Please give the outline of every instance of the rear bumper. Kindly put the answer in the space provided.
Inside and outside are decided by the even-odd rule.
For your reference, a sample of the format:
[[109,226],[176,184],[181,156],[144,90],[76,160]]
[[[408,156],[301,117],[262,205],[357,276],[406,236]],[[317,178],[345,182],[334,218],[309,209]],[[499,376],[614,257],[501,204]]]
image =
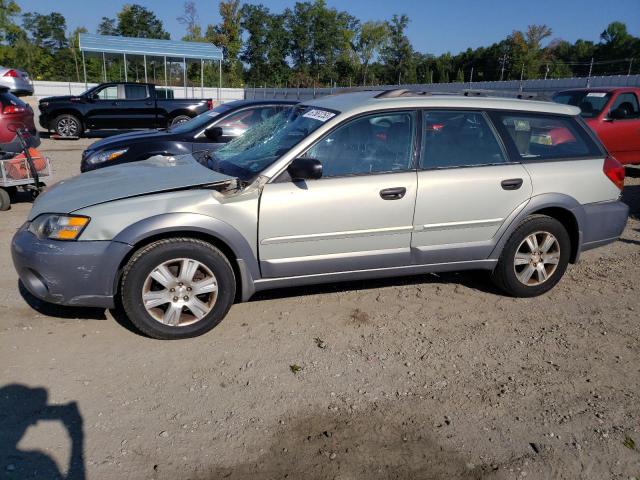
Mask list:
[[591,204],[583,205],[585,215],[582,236],[581,252],[591,249],[616,241],[620,236],[625,228],[629,213],[629,207],[621,201],[612,201],[610,202],[602,202]]
[[132,247],[124,243],[108,241],[82,241],[72,242],[41,240],[27,230],[25,225],[14,236],[11,247],[14,266],[22,282],[29,292],[40,299],[52,303],[64,305],[110,308],[114,306],[115,285],[120,263]]

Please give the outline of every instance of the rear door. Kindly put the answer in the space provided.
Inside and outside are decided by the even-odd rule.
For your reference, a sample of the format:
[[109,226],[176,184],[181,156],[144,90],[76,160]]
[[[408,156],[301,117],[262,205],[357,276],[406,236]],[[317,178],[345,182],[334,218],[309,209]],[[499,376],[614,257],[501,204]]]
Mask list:
[[412,254],[414,263],[419,264],[472,261],[487,258],[493,247],[493,237],[510,214],[530,198],[532,189],[530,178],[525,168],[520,163],[511,163],[486,114],[481,111],[444,110],[426,110],[422,112],[421,152],[418,174],[418,186],[412,240]]
[[[622,92],[612,99],[612,101],[604,119],[598,126],[598,135],[612,155],[622,162],[636,164],[640,163],[640,111],[639,100],[635,92]],[[625,118],[615,119],[611,118],[611,112],[617,109],[626,112]]]
[[155,103],[152,92],[149,85],[143,84],[123,84],[124,94],[118,101],[116,107],[122,118],[123,128],[155,128],[157,123],[156,119],[157,115]]

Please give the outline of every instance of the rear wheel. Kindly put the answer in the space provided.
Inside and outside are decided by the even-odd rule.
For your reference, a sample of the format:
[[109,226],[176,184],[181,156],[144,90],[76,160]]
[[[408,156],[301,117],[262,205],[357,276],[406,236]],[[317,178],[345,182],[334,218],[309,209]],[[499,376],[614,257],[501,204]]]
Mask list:
[[53,128],[57,135],[64,138],[79,137],[82,135],[83,131],[82,123],[80,121],[76,116],[69,114],[64,114],[57,116],[53,123]]
[[4,188],[0,188],[0,211],[5,211],[10,209],[11,201],[9,193]]
[[177,339],[198,336],[212,329],[225,317],[233,302],[235,295],[235,278],[233,270],[224,254],[207,242],[189,238],[173,238],[158,241],[144,247],[134,254],[124,269],[121,285],[121,300],[127,316],[138,329],[151,337],[159,339]]
[[526,220],[516,229],[507,242],[503,250],[496,268],[493,273],[493,280],[498,287],[510,295],[518,297],[531,297],[543,294],[555,286],[560,280],[568,265],[571,248],[569,235],[565,227],[556,219],[542,215],[533,215]]
[[186,122],[192,119],[187,115],[178,115],[170,120],[169,126],[175,126]]

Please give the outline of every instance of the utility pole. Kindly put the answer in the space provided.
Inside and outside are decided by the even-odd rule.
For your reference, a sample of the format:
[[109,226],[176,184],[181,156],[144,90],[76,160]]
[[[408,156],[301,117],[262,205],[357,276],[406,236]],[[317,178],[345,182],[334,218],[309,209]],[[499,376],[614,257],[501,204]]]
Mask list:
[[473,76],[474,71],[474,67],[472,65],[470,75],[469,86],[470,90],[472,88]]
[[507,61],[507,56],[505,53],[500,59],[501,65],[501,67],[500,82],[501,80],[502,82],[504,73],[506,61]]
[[627,76],[630,76],[631,74],[632,68],[633,58],[630,58],[629,61],[629,67],[628,71]]
[[586,87],[590,87],[590,78],[592,73],[592,69],[594,61],[594,60],[592,56],[590,63],[590,64],[587,81]]
[[546,67],[544,79],[546,80],[549,72],[549,66],[550,65],[546,64]]

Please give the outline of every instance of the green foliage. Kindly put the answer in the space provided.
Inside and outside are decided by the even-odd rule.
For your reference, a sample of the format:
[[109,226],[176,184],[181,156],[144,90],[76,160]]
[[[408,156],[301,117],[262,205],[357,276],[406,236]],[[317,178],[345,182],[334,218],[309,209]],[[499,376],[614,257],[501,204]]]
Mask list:
[[[201,26],[194,0],[186,0],[178,20],[185,29],[183,40],[213,43],[223,49],[223,86],[245,85],[292,87],[369,85],[469,81],[473,67],[473,81],[554,78],[591,75],[640,73],[640,38],[629,33],[624,22],[611,22],[601,33],[599,42],[580,39],[573,43],[553,38],[553,31],[547,25],[530,25],[525,31],[513,31],[507,38],[488,46],[467,50],[454,55],[448,52],[438,56],[415,51],[406,33],[410,20],[407,15],[394,15],[388,20],[362,22],[347,12],[328,6],[325,0],[303,0],[280,12],[273,12],[263,4],[243,3],[239,0],[222,0],[218,4],[221,20],[219,24]],[[78,33],[86,30],[80,27],[68,35],[64,16],[56,12],[22,12],[17,0],[0,0],[0,63],[28,70],[35,79],[79,81],[83,77],[81,57],[77,43]],[[170,38],[161,21],[150,9],[137,4],[126,4],[114,18],[102,17],[97,29],[99,34],[164,39]],[[104,66],[101,58],[89,55],[85,61],[89,81],[101,81],[106,76],[110,80],[124,78],[122,60],[108,56]],[[164,84],[164,66],[149,59],[148,66],[149,80]],[[128,62],[129,79],[145,79],[142,61],[133,57]],[[168,70],[168,84],[182,84],[182,65],[170,64]],[[206,62],[204,72],[206,86],[218,83],[218,67]],[[200,64],[190,64],[187,75],[193,79],[199,76]]]

